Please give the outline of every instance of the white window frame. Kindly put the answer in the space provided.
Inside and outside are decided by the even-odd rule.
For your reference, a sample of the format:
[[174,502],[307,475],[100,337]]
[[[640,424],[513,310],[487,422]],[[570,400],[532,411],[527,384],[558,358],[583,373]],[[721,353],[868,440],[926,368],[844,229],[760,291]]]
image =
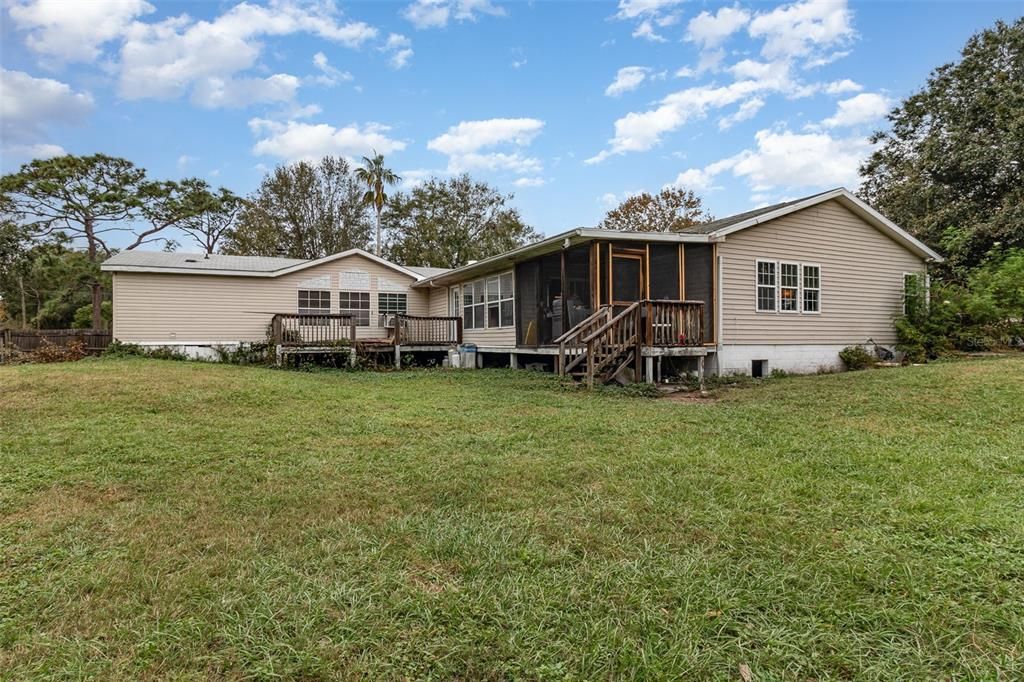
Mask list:
[[[800,283],[799,301],[801,314],[814,315],[821,315],[823,304],[822,292],[823,288],[823,278],[821,265],[817,263],[803,263],[799,263]],[[818,286],[809,288],[810,290],[817,291],[817,310],[809,311],[805,309],[804,291],[806,290],[804,270],[805,267],[817,268],[817,278]]]
[[[754,276],[755,284],[755,292],[754,311],[759,314],[782,314],[821,315],[823,306],[823,268],[819,263],[790,261],[767,259],[756,259]],[[797,304],[797,310],[782,310],[782,265],[796,266],[798,279],[796,288]],[[771,285],[760,285],[759,274],[761,264],[772,264],[774,275],[773,300],[775,306],[774,310],[761,309],[759,305],[761,288],[767,288]],[[805,289],[818,292],[818,310],[805,310],[804,299]],[[804,267],[817,268],[818,287],[805,287]],[[784,287],[790,289],[794,287]]]
[[[802,311],[802,288],[803,267],[801,263],[788,261],[779,261],[777,264],[776,274],[777,284],[777,311],[782,314],[800,314]],[[784,286],[782,282],[782,274],[783,266],[792,266],[796,268],[796,287]],[[787,310],[783,309],[782,304],[783,298],[782,291],[784,289],[794,289],[796,307],[792,310]]]
[[[338,311],[340,315],[351,315],[354,319],[356,327],[369,327],[370,325],[372,300],[368,291],[362,291],[340,290],[338,293]],[[342,305],[342,296],[349,296],[349,303],[352,304],[351,296],[366,296],[366,308],[354,308]],[[363,323],[361,317],[365,312],[365,323]]]
[[[402,314],[408,314],[408,294],[403,292],[377,292],[377,301],[378,327],[384,328],[388,327],[387,320],[388,316]],[[404,301],[404,305],[400,306],[400,309],[393,309],[384,310],[382,304],[386,297],[396,297],[396,301]]]
[[[459,287],[461,307],[459,313],[464,322],[464,329],[476,330],[487,329],[511,329],[515,327],[515,285],[514,272],[509,270],[484,277],[465,283]],[[512,318],[510,324],[502,324],[502,307],[505,303],[512,305]],[[492,307],[497,307],[497,325],[490,325],[489,312]],[[465,324],[466,308],[473,308],[473,326]],[[497,295],[493,299],[488,287],[493,283],[497,286]],[[466,304],[466,290],[472,287],[472,303]],[[508,277],[510,291],[506,291],[501,282]],[[478,297],[478,292],[482,292],[482,299]]]
[[[297,289],[296,309],[298,315],[312,315],[312,316],[332,313],[333,298],[331,289],[309,288]],[[327,308],[320,307],[314,308],[301,306],[301,298],[305,292],[308,300],[308,294],[314,293],[318,294],[318,300],[322,300],[324,294],[326,294],[327,300]]]
[[[774,260],[760,259],[756,259],[755,264],[755,312],[774,314],[778,312],[778,283],[779,279],[778,266],[778,262]],[[773,296],[774,308],[770,310],[760,308],[760,289],[772,286],[773,290]],[[773,267],[773,285],[761,285],[759,277],[761,264],[771,264]]]

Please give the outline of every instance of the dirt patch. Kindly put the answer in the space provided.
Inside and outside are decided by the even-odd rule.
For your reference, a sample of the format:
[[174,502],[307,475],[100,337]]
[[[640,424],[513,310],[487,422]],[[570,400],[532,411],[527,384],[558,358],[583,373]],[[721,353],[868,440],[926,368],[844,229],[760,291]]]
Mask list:
[[66,523],[90,513],[98,508],[131,500],[134,494],[127,488],[115,485],[100,486],[90,483],[82,483],[73,486],[63,485],[56,485],[37,494],[22,507],[0,517],[4,523],[14,523],[28,521],[37,526],[43,525],[48,526]]
[[673,402],[690,403],[715,403],[720,400],[720,396],[710,392],[690,391],[676,391],[664,395],[661,399]]

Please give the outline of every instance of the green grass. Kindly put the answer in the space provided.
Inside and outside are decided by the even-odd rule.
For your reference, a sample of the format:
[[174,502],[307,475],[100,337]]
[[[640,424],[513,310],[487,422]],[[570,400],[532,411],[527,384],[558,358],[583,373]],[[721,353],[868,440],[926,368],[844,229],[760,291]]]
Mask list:
[[503,371],[304,374],[263,369],[147,360],[86,361],[63,365],[0,367],[0,678],[449,678],[477,679],[738,678],[739,664],[749,664],[755,679],[1021,679],[1024,666],[1024,358],[1017,357],[825,376],[785,378],[727,392],[717,404],[695,404],[569,391],[549,376]]

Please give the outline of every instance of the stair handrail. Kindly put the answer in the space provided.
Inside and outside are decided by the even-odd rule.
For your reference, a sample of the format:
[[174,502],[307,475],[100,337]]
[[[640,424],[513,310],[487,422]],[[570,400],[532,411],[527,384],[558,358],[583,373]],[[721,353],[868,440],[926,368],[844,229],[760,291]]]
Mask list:
[[[637,362],[639,362],[640,346],[642,339],[642,333],[640,329],[640,307],[643,301],[635,301],[581,341],[587,345],[586,358],[587,364],[586,379],[588,388],[593,388],[595,374],[597,370],[630,345],[634,346],[633,351],[636,355]],[[616,328],[630,317],[633,318],[633,330],[630,338],[614,341],[615,335],[623,333]],[[595,356],[596,350],[613,346],[612,354],[598,360]],[[613,338],[612,344],[602,341],[599,345],[595,344],[596,340],[609,336]]]
[[642,301],[635,301],[603,325],[586,337],[581,340],[584,345],[594,340],[616,325],[621,319],[630,314],[641,305]]
[[582,343],[579,342],[579,337],[595,323],[603,317],[607,317],[611,309],[609,305],[601,305],[592,313],[560,336],[553,340],[553,344],[558,344],[559,349],[558,360],[558,373],[564,376],[567,370],[566,357],[566,350],[568,346],[578,347],[582,347]]

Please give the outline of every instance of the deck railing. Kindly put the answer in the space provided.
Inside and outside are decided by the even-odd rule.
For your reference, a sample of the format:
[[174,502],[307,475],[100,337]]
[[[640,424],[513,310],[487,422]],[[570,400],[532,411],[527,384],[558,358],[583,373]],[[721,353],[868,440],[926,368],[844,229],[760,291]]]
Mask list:
[[355,319],[352,315],[330,314],[296,314],[278,313],[271,318],[271,337],[273,344],[284,346],[327,346],[353,344],[356,339],[356,328]]
[[463,319],[459,317],[418,316],[403,314],[397,314],[396,319],[394,338],[395,344],[401,346],[424,345],[453,345],[462,343]]
[[704,317],[704,301],[656,300],[649,300],[644,302],[646,308],[645,315],[646,328],[644,345],[655,347],[690,346],[701,346],[704,341],[703,323]]

